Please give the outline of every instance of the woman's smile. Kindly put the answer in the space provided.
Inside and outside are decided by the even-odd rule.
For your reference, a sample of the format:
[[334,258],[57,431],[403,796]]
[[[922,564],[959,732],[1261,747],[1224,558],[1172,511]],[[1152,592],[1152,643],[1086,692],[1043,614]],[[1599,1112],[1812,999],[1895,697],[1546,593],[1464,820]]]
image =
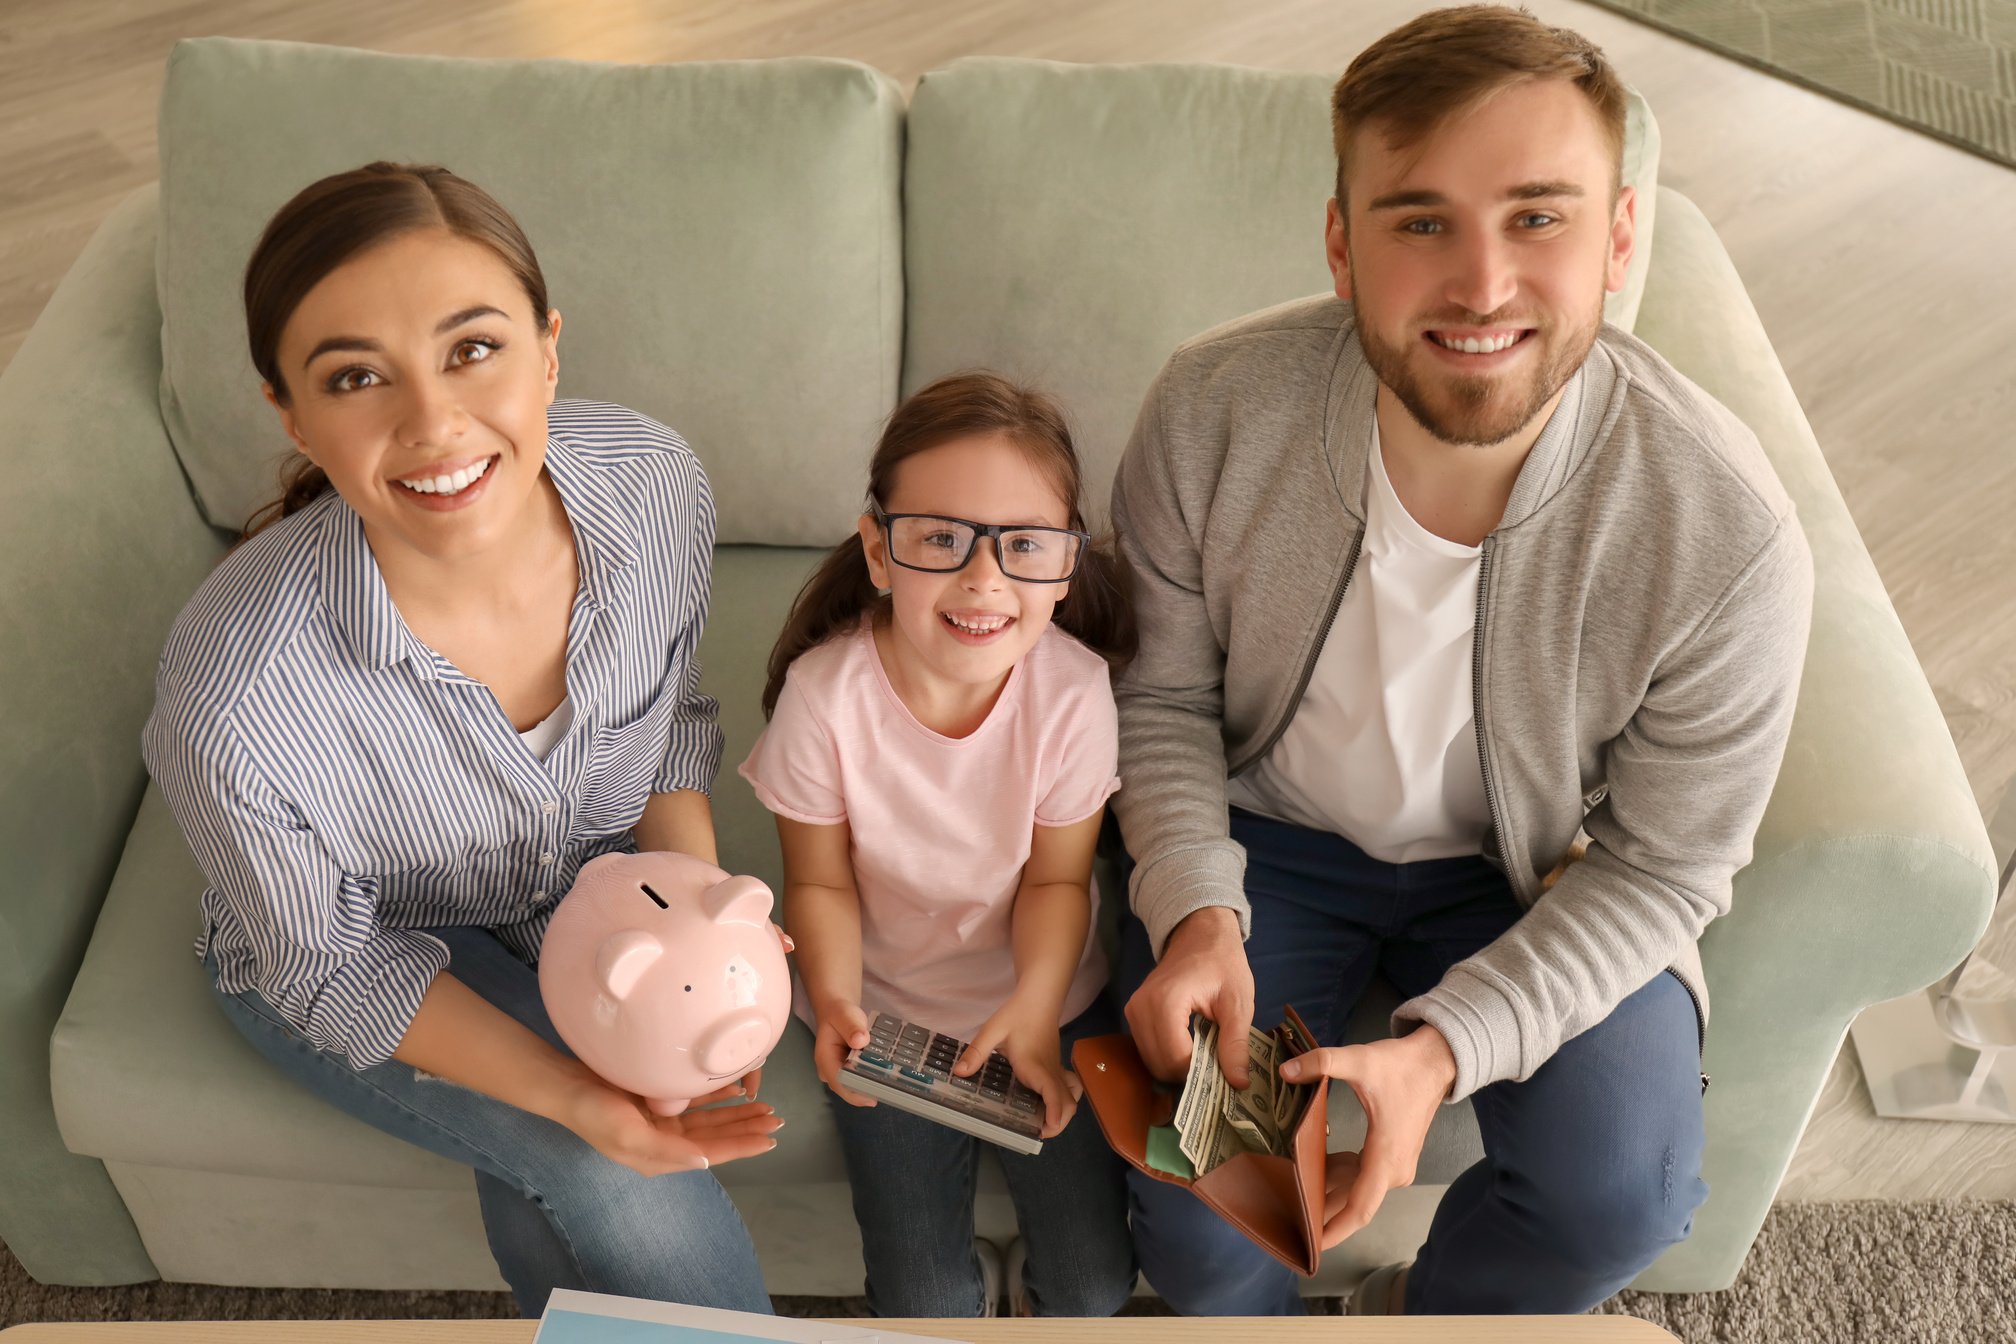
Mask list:
[[484,457],[446,462],[394,479],[396,495],[416,507],[435,512],[451,512],[471,506],[480,498],[495,475],[493,468],[501,461],[501,453]]

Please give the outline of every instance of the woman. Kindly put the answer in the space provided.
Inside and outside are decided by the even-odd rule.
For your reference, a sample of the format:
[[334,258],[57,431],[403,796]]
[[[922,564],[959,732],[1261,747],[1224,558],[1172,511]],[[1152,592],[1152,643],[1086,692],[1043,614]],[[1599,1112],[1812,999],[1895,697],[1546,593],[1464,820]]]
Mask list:
[[[244,295],[253,363],[295,449],[283,499],[263,512],[178,620],[163,657],[144,751],[208,880],[199,945],[226,1016],[280,1068],[351,1115],[473,1168],[492,1253],[527,1316],[560,1286],[759,1311],[769,1307],[746,1230],[707,1165],[770,1150],[780,1119],[754,1102],[661,1119],[595,1077],[564,1052],[542,1009],[533,965],[546,921],[583,862],[614,849],[678,850],[715,860],[709,789],[722,748],[713,702],[698,693],[694,655],[705,619],[715,516],[702,468],[677,435],[621,406],[555,400],[559,321],[524,233],[485,192],[441,169],[378,163],[311,184],[273,218],[249,262]],[[714,1098],[756,1094],[755,1075]]]

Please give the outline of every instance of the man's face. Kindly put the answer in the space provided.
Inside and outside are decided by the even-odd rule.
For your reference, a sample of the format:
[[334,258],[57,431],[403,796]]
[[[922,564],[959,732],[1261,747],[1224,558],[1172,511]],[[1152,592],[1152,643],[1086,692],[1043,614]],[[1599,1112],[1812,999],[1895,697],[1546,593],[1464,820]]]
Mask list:
[[1349,232],[1331,202],[1325,238],[1338,295],[1355,303],[1360,340],[1375,373],[1421,426],[1446,443],[1482,446],[1501,442],[1533,423],[1586,358],[1601,321],[1604,294],[1622,288],[1633,239],[1633,193],[1627,187],[1612,205],[1613,157],[1592,103],[1567,80],[1535,80],[1500,91],[1404,151],[1391,147],[1375,123],[1357,132],[1348,185]]

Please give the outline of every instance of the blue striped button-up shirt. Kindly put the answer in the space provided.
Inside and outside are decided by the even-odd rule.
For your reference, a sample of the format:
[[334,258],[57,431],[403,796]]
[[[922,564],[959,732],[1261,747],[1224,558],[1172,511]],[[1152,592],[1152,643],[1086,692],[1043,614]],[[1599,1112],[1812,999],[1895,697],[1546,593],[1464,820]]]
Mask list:
[[698,693],[697,648],[706,617],[716,517],[700,463],[677,435],[631,410],[603,403],[560,401],[551,407],[546,465],[574,529],[580,581],[567,632],[565,677],[573,724],[542,761],[527,747],[491,693],[415,638],[390,598],[357,516],[333,491],[239,547],[211,575],[179,618],[162,657],[144,753],[208,881],[198,953],[213,951],[223,991],[257,990],[314,1044],[364,1068],[391,1057],[448,950],[424,928],[489,926],[526,961],[534,961],[547,919],[584,862],[629,844],[649,794],[711,787],[723,748],[713,700]]

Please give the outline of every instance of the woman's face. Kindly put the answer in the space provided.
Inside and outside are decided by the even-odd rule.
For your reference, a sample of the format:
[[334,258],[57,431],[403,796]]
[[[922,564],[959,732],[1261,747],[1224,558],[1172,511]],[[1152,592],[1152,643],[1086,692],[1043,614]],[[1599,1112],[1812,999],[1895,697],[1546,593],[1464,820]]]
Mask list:
[[521,283],[489,247],[431,228],[401,235],[353,258],[324,277],[302,300],[281,332],[277,356],[289,394],[284,404],[267,388],[287,433],[359,515],[381,560],[388,543],[440,561],[469,556],[515,540],[541,487],[549,408],[557,385],[557,311],[540,331]]

